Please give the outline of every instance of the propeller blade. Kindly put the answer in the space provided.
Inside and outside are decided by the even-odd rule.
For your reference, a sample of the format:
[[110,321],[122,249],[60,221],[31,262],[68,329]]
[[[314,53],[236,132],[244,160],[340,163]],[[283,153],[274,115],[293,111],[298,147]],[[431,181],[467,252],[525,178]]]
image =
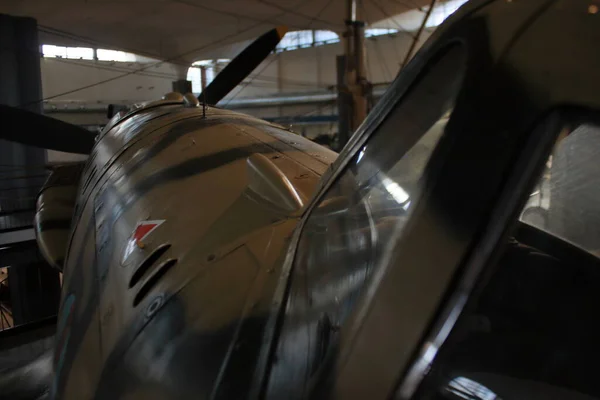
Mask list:
[[88,154],[90,153],[95,142],[95,134],[83,128],[59,120],[21,109],[0,104],[0,139],[16,142],[37,147],[71,153]]
[[227,65],[205,89],[198,97],[199,101],[206,101],[207,104],[216,104],[247,77],[275,48],[287,31],[286,27],[280,26],[262,35],[246,48]]

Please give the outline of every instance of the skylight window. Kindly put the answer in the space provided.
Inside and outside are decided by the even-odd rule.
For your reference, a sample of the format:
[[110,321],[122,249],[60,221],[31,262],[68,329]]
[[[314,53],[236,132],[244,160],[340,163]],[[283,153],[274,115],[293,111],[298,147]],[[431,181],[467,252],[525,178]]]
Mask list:
[[94,51],[92,48],[78,47],[66,47],[66,58],[72,59],[76,59],[93,60],[94,56]]
[[336,43],[340,41],[339,36],[335,32],[324,30],[316,30],[318,31],[314,31],[314,39],[315,45],[320,44],[325,44]]
[[51,57],[66,58],[67,56],[66,47],[61,46],[49,45],[43,45],[42,48],[42,52],[44,57]]
[[202,69],[204,68],[206,72],[206,85],[210,84],[217,74],[221,70],[232,60],[228,59],[218,59],[214,60],[203,60],[194,62],[188,70],[187,79],[192,82],[192,93],[200,93],[202,90]]
[[427,27],[434,27],[438,26],[447,18],[456,11],[464,4],[469,0],[449,0],[433,8],[432,12],[426,24]]
[[103,61],[131,62],[137,61],[137,57],[134,54],[121,51],[105,49],[98,49],[97,54],[98,60]]
[[[94,60],[94,49],[85,47],[70,47],[51,45],[42,45],[42,56],[48,58],[60,58],[86,60]],[[134,54],[126,52],[106,49],[97,49],[96,54],[98,60],[103,61],[132,62],[137,62],[139,57]]]
[[335,32],[323,30],[303,30],[299,31],[287,32],[286,34],[277,46],[276,51],[286,51],[333,43],[336,43],[340,41],[339,37]]
[[398,33],[398,29],[384,28],[368,28],[370,29],[365,29],[365,37],[373,37],[378,36],[389,35]]

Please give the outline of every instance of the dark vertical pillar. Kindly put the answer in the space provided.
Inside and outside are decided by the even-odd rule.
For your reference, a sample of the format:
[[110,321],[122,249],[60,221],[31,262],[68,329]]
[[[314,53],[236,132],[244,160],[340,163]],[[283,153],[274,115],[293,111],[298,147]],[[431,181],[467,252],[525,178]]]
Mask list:
[[[39,101],[42,97],[40,61],[40,47],[38,41],[37,22],[31,18],[12,17],[0,13],[0,103],[12,106],[19,106],[33,112],[41,113],[43,103]],[[3,164],[19,164],[44,163],[46,159],[45,150],[2,141],[0,147]]]
[[339,132],[339,148],[343,147],[347,142],[352,134],[362,123],[366,117],[369,110],[369,104],[371,85],[367,82],[366,72],[364,38],[364,22],[358,20],[358,0],[347,0],[347,11],[346,30],[343,35],[345,62],[345,67],[342,73],[342,60],[338,58],[337,70],[338,74],[338,88],[343,87],[344,91],[340,91],[340,100],[337,105],[345,108],[340,110],[340,128],[347,122],[349,127],[343,126],[344,130]]
[[[0,104],[21,107],[33,112],[41,113],[43,103],[39,101],[42,97],[40,63],[40,49],[38,41],[37,24],[34,19],[17,17],[0,14]],[[0,139],[0,158],[2,165],[16,165],[24,168],[11,172],[15,176],[30,176],[39,175],[39,166],[46,162],[46,150],[9,142]],[[2,180],[0,184],[0,190],[9,187],[25,187],[26,189],[12,190],[13,203],[19,199],[31,199],[35,197],[39,188],[43,182],[43,178],[31,178],[15,180]],[[7,204],[7,199],[0,199],[0,207],[7,212],[14,204]],[[36,173],[33,166],[38,166]],[[4,174],[5,178],[12,174]]]
[[201,91],[204,91],[206,88],[208,83],[207,82],[207,71],[206,66],[200,66],[201,78]]
[[[38,40],[37,22],[31,18],[16,17],[0,14],[0,103],[41,113],[42,109],[42,96],[40,58],[40,46]],[[5,214],[14,209],[34,208],[36,195],[44,181],[43,170],[40,166],[46,164],[46,150],[0,140],[0,164],[17,166],[3,173],[3,178],[0,182],[0,192],[10,188],[10,197],[0,195],[0,206]],[[11,287],[11,301],[16,307],[15,324],[22,324],[28,322],[42,314],[55,313],[58,307],[58,300],[56,296],[60,289],[58,272],[51,270],[41,270],[39,264],[25,268],[9,268],[9,283]],[[44,293],[52,293],[50,297],[44,297]]]
[[350,92],[346,83],[346,65],[347,61],[345,55],[339,55],[336,60],[337,80],[337,85],[338,97],[337,101],[338,115],[338,142],[336,150],[338,151],[342,149],[349,139],[352,133],[351,129],[352,111],[352,95]]
[[57,271],[44,262],[12,266],[8,268],[9,276],[8,281],[10,293],[10,303],[15,326],[40,320],[51,316],[56,315],[60,298],[60,280]]
[[183,94],[191,93],[192,91],[192,85],[191,81],[186,80],[182,79],[183,80],[178,80],[173,82],[172,84],[172,88],[174,92],[177,92]]

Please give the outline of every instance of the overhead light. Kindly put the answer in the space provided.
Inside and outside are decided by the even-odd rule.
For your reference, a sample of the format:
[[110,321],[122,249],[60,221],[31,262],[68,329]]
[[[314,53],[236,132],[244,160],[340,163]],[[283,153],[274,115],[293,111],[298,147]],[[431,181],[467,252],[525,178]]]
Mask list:
[[496,393],[495,393],[485,386],[471,379],[462,376],[455,378],[449,382],[445,389],[449,392],[454,394],[457,398],[472,400],[500,400]]
[[360,162],[364,155],[366,150],[366,146],[364,146],[359,153],[358,158],[356,162],[358,164]]
[[397,183],[391,180],[391,179],[387,177],[382,179],[382,182],[388,192],[399,204],[403,204],[408,201],[410,197],[408,193]]

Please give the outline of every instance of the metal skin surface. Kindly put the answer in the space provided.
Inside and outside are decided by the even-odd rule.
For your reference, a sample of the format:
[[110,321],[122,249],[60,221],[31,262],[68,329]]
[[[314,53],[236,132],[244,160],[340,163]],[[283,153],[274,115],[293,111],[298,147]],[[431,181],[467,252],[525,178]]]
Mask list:
[[[281,329],[273,352],[268,398],[378,399],[419,397],[414,394],[461,311],[473,283],[483,268],[493,268],[498,249],[503,248],[510,230],[548,156],[568,109],[597,115],[600,110],[600,82],[596,77],[600,62],[597,42],[600,38],[600,17],[587,0],[525,1],[483,0],[468,2],[433,34],[405,70],[401,73],[341,153],[302,221],[305,230],[328,202],[347,172],[357,168],[363,150],[372,151],[378,135],[407,135],[404,131],[384,124],[412,104],[411,93],[418,92],[422,81],[453,45],[465,49],[466,56],[463,70],[448,69],[448,80],[464,73],[447,127],[425,170],[422,190],[412,199],[413,211],[401,233],[386,234],[387,254],[371,276],[357,284],[356,273],[364,260],[331,262],[321,270],[303,248],[309,240],[291,243],[295,253],[289,260],[291,272],[285,306],[281,312]],[[344,255],[369,244],[358,231],[353,231],[356,246],[346,246]],[[395,146],[398,159],[413,145]],[[352,294],[361,293],[353,308],[347,307]],[[333,260],[336,247],[321,250]],[[342,201],[330,208],[345,212]],[[426,114],[426,104],[413,115]],[[318,249],[322,240],[310,244]]]
[[2,398],[11,399],[34,399],[38,400],[47,399],[50,385],[51,375],[47,372],[52,370],[52,351],[48,350],[31,362],[8,371],[4,371],[0,376],[0,385],[2,388]]
[[77,194],[77,188],[82,174],[84,163],[77,163],[64,165],[55,167],[38,195],[36,204],[35,227],[36,239],[41,252],[50,265],[62,271],[62,269],[70,233],[73,211]]
[[[437,353],[453,327],[483,270],[492,268],[568,115],[587,114],[597,117],[600,110],[599,16],[585,0],[472,0],[443,24],[401,73],[337,159],[332,152],[269,123],[230,111],[190,107],[172,99],[115,116],[95,145],[80,182],[64,268],[63,296],[58,321],[50,397],[61,399],[265,398],[382,399],[413,399]],[[438,86],[445,75],[434,66],[452,49],[460,48],[464,67],[447,71],[460,81],[445,130],[427,163],[402,230],[379,227],[381,256],[371,276],[358,265],[370,256],[359,247],[370,242],[365,230],[340,230],[339,236],[356,239],[357,247],[324,248],[322,269],[307,250],[326,242],[311,243],[310,217],[345,213],[353,195],[329,197],[347,172],[360,169],[361,150],[376,171],[390,168],[368,153],[402,157],[419,139],[420,129],[445,114],[420,122],[417,117],[432,114],[428,100],[440,91],[420,79],[436,70]],[[321,228],[312,236],[318,240],[329,233]],[[395,114],[411,113],[398,122]],[[376,140],[378,134],[395,140]]]
[[[139,110],[119,122],[114,121],[108,131],[102,134],[90,156],[81,181],[64,273],[63,297],[59,317],[54,363],[55,373],[51,395],[63,399],[116,398],[203,398],[221,396],[236,398],[249,390],[255,363],[287,244],[302,212],[301,206],[312,196],[320,177],[335,158],[335,153],[272,124],[238,113],[209,108],[204,118],[202,108],[171,104]],[[145,221],[162,221],[153,231],[140,241],[131,240],[138,224]],[[289,185],[279,184],[273,189],[261,189],[261,182],[278,174]],[[151,260],[153,252],[165,244],[169,248]],[[293,198],[295,202],[280,203],[278,196]],[[284,194],[287,186],[293,194]]]

